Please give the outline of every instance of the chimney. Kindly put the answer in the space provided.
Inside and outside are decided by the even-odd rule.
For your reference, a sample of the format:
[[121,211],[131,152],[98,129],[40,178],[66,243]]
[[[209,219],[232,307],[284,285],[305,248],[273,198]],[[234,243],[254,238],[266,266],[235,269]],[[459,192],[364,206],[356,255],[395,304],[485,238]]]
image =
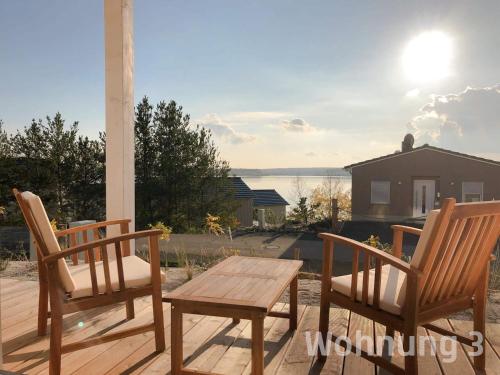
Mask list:
[[403,152],[408,152],[413,150],[414,140],[414,138],[412,134],[408,133],[409,134],[406,134],[402,143],[401,150]]

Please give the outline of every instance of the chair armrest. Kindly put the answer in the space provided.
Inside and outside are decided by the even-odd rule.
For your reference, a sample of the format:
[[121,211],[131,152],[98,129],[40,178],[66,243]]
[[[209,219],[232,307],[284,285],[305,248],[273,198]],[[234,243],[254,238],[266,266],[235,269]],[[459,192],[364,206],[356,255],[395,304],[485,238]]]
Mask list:
[[[412,286],[414,285],[413,280],[417,280],[421,272],[408,264],[389,254],[365,244],[348,238],[328,233],[320,233],[318,236],[324,240],[324,257],[329,264],[333,253],[334,243],[339,243],[349,246],[353,251],[353,258],[352,273],[350,291],[350,298],[353,302],[357,302],[359,290],[358,285],[359,259],[359,252],[364,253],[362,276],[361,297],[361,301],[364,305],[368,304],[369,298],[371,258],[375,258],[375,263],[373,289],[373,306],[378,309],[380,307],[381,291],[382,267],[384,263],[392,266],[405,273]],[[322,283],[322,301],[327,301],[332,288],[331,271],[325,265],[324,259],[324,270],[330,271],[329,274],[323,274]]]
[[42,259],[42,262],[47,263],[52,263],[58,260],[63,258],[77,253],[87,251],[99,247],[106,249],[106,245],[130,240],[139,238],[148,237],[160,236],[163,231],[155,229],[153,230],[147,230],[115,236],[93,241],[68,248],[60,251],[60,252],[48,255]]
[[113,220],[91,223],[66,229],[54,232],[57,238],[75,233],[83,232],[89,230],[93,229],[97,229],[114,225],[121,225],[128,224],[132,221],[129,219],[117,219]]
[[422,229],[407,226],[399,225],[393,225],[390,227],[394,230],[392,231],[399,231],[412,234],[419,236],[421,235],[422,231]]
[[325,241],[330,241],[333,243],[340,243],[348,246],[354,250],[358,250],[367,254],[371,257],[378,259],[387,264],[391,265],[400,270],[408,274],[410,273],[415,274],[421,273],[416,269],[412,268],[409,264],[394,256],[375,248],[368,245],[352,239],[336,235],[329,233],[320,233],[318,236]]
[[403,233],[407,233],[415,235],[420,236],[423,230],[416,228],[407,226],[399,225],[392,225],[391,227],[393,230],[393,254],[396,258],[401,259],[402,255],[403,239]]

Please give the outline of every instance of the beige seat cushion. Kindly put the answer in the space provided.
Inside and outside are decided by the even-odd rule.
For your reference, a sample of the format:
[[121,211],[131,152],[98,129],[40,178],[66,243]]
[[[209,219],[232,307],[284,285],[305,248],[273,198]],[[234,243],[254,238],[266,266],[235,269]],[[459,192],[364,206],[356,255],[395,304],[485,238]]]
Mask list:
[[[41,199],[36,195],[30,192],[22,192],[22,197],[27,203],[32,214],[36,225],[44,243],[49,253],[53,254],[61,251],[59,244],[51,226]],[[58,262],[58,269],[61,281],[66,292],[72,292],[76,287],[75,282],[72,278],[65,260],[61,258]]]
[[423,256],[429,244],[429,240],[432,232],[437,220],[440,210],[432,210],[428,215],[426,220],[416,248],[410,263],[412,266],[418,269],[422,269],[423,265],[421,264],[423,260]]
[[[396,268],[389,265],[384,265],[382,268],[381,278],[380,301],[379,305],[381,309],[390,313],[398,315],[401,313],[401,308],[403,301],[398,301],[398,296],[400,293],[404,283],[406,276],[404,272],[400,271]],[[332,278],[332,289],[349,297],[351,292],[351,285],[352,275],[346,275]],[[373,305],[373,295],[375,276],[375,269],[370,269],[369,274],[368,304]],[[359,272],[357,275],[357,293],[356,300],[361,301],[362,297],[363,272]],[[404,292],[402,294],[404,297]]]
[[[122,258],[125,281],[125,286],[129,288],[145,286],[151,284],[151,277],[150,264],[136,256],[128,256]],[[70,267],[70,273],[76,284],[76,288],[71,293],[71,298],[79,298],[93,295],[89,267],[88,263]],[[99,293],[104,293],[106,290],[103,262],[96,262],[96,273]],[[110,260],[109,265],[112,290],[116,291],[119,290],[118,270],[116,260]],[[165,282],[166,278],[165,274],[161,271],[162,282]]]
[[[425,222],[423,229],[411,260],[410,265],[415,268],[421,270],[423,269],[423,256],[428,247],[431,234],[437,221],[440,210],[432,210],[428,215]],[[405,297],[404,292],[406,289],[406,276],[404,282],[404,283],[400,293],[397,299],[398,304],[402,305]]]

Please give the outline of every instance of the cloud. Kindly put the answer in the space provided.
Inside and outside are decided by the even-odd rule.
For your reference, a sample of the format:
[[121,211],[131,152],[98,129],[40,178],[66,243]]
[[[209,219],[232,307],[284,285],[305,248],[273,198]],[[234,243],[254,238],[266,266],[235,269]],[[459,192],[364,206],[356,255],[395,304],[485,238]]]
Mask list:
[[240,123],[245,124],[262,123],[270,122],[286,117],[291,115],[285,112],[259,111],[246,111],[242,112],[231,112],[224,116],[226,120],[232,123]]
[[408,97],[418,97],[420,94],[420,90],[417,88],[410,90],[407,92],[406,92],[405,96]]
[[226,142],[234,144],[238,144],[250,142],[254,141],[256,138],[255,136],[241,132],[236,131],[231,125],[216,114],[207,114],[200,120],[198,122],[200,125],[211,130],[214,136]]
[[301,132],[303,133],[308,132],[312,132],[316,130],[317,129],[303,119],[299,118],[294,118],[296,119],[288,120],[282,120],[281,123],[281,127],[287,131],[294,132]]
[[315,157],[318,155],[314,152],[308,152],[304,154],[306,155],[304,156],[311,157]]
[[428,143],[465,152],[469,152],[481,154],[492,153],[498,153],[498,139],[500,139],[500,118],[498,109],[500,108],[500,84],[494,86],[479,88],[468,87],[463,91],[457,94],[437,95],[432,95],[429,102],[420,109],[420,113],[411,120],[408,126],[409,130],[414,133],[417,144]]

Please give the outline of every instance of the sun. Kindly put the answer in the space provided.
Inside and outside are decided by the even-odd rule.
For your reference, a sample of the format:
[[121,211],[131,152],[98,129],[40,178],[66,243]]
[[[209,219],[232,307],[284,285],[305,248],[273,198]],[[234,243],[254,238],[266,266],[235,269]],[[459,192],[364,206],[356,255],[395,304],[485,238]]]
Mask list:
[[412,39],[407,45],[404,51],[402,59],[403,69],[408,79],[416,83],[428,83],[440,80],[450,75],[450,66],[453,54],[451,38],[445,33],[440,31],[429,31],[421,34]]

